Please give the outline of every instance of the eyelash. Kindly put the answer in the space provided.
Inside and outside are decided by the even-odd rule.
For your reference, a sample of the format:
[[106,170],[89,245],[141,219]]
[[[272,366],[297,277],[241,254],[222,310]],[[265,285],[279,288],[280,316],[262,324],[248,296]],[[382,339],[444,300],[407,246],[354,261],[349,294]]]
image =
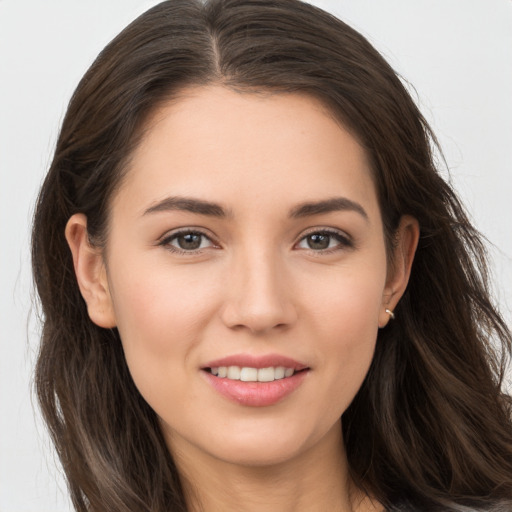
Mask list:
[[[316,254],[329,254],[340,250],[353,248],[355,243],[347,236],[338,231],[324,228],[312,230],[301,237],[299,241],[293,246],[296,247],[313,235],[329,237],[329,246],[333,237],[338,243],[333,247],[329,247],[322,249],[316,250],[312,248],[301,248]],[[158,245],[162,246],[172,252],[186,255],[201,254],[205,247],[201,247],[203,241],[200,242],[200,247],[188,250],[172,245],[172,242],[177,240],[179,237],[183,237],[188,235],[197,236],[207,240],[212,244],[207,247],[219,248],[218,246],[212,239],[212,238],[200,230],[192,229],[183,229],[166,236],[160,241]]]
[[303,249],[318,254],[328,254],[345,249],[350,249],[354,247],[354,244],[350,237],[336,230],[323,228],[324,229],[314,229],[302,236],[297,245],[304,241],[306,241],[309,236],[317,235],[329,237],[329,246],[333,237],[338,243],[333,247],[328,247],[324,249],[317,250],[310,248],[305,248]]
[[166,236],[160,241],[158,245],[162,246],[172,252],[179,254],[189,255],[194,254],[200,254],[204,248],[198,247],[200,248],[188,250],[175,246],[171,243],[181,237],[189,235],[198,236],[209,241],[212,245],[208,247],[219,247],[212,239],[212,238],[200,230],[194,229],[188,229],[183,229]]

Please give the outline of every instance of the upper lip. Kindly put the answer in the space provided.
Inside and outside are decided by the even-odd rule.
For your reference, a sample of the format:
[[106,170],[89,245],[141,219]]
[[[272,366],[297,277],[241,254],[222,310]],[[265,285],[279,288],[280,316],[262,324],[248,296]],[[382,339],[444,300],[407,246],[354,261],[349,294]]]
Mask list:
[[277,354],[269,354],[257,356],[248,354],[235,354],[208,362],[201,368],[226,367],[233,366],[257,368],[279,367],[292,368],[296,371],[307,369],[308,366],[289,357]]

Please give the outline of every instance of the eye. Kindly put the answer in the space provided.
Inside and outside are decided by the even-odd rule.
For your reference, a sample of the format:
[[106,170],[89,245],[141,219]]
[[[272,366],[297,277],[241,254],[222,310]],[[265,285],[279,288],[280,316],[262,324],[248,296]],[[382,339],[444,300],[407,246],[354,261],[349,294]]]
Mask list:
[[215,246],[211,239],[201,232],[192,230],[185,230],[176,232],[164,238],[159,244],[175,252],[191,252],[198,251],[202,249]]
[[353,246],[351,240],[340,232],[327,230],[317,231],[311,232],[302,238],[297,245],[298,248],[316,251],[326,251],[339,249]]

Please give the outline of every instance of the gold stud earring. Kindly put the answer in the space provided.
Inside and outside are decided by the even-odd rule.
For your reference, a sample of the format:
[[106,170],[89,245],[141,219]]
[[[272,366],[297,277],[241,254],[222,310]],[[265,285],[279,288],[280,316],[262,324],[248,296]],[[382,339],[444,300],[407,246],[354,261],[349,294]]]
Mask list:
[[389,315],[392,320],[396,319],[395,318],[395,315],[393,311],[389,309],[385,309],[385,312]]

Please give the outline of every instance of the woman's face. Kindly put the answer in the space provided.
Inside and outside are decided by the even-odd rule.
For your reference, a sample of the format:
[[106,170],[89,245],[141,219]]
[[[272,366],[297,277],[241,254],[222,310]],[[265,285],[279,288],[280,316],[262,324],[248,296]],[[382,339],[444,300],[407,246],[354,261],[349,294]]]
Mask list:
[[130,372],[141,394],[159,416],[166,440],[174,453],[196,453],[230,462],[260,465],[291,459],[320,443],[340,442],[339,420],[363,382],[373,356],[378,328],[389,320],[385,310],[395,299],[395,286],[388,274],[383,228],[376,193],[365,153],[357,141],[325,112],[320,103],[307,96],[239,94],[218,86],[191,89],[154,115],[117,194],[113,197],[106,257],[106,283],[112,323],[118,326]]

